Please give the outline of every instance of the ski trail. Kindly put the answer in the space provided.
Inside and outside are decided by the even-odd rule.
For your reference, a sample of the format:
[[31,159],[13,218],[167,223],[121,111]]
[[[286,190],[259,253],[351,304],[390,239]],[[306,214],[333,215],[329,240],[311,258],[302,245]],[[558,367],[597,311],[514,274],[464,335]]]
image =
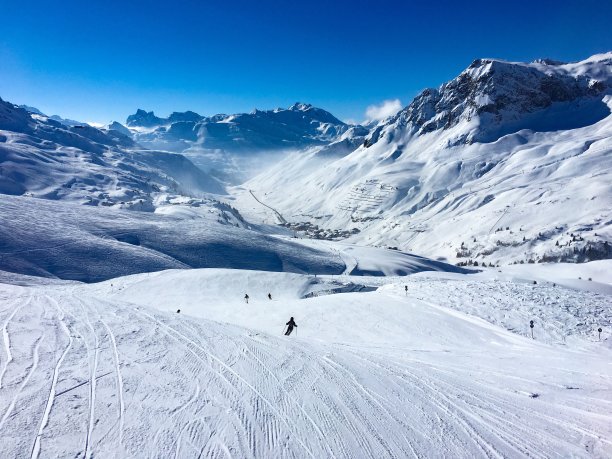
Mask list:
[[89,459],[92,453],[91,450],[91,441],[94,425],[95,404],[96,398],[96,377],[99,354],[99,341],[95,329],[92,325],[83,303],[77,298],[73,296],[79,304],[83,312],[87,324],[93,335],[95,344],[94,348],[93,365],[91,365],[91,351],[85,340],[88,356],[88,360],[90,367],[89,413],[88,428],[85,441],[85,459]]
[[295,402],[288,392],[283,387],[282,383],[270,368],[252,351],[246,343],[242,340],[244,348],[265,371],[278,383],[278,387],[284,392],[288,400],[293,402],[304,416],[314,428],[320,438],[322,443],[325,447],[330,457],[336,457],[332,451],[323,433],[311,416],[307,413],[299,403]]
[[[201,351],[233,375],[246,386],[265,404],[296,434],[298,433],[296,427],[289,422],[286,417],[276,409],[273,403],[269,400],[259,391],[235,371],[220,359],[175,329],[169,326],[150,315],[139,310],[135,310],[140,314],[155,322],[162,328],[168,330],[166,333],[170,336],[178,335],[174,337],[176,341],[181,342],[177,336],[183,339],[183,344],[187,350],[191,352],[196,358],[210,366],[213,371],[223,378],[226,379],[222,373],[213,369],[211,363],[206,361],[192,349],[188,346],[190,344]],[[309,448],[297,434],[296,436],[297,440],[311,458],[316,457]]]
[[177,438],[175,445],[175,449],[174,458],[176,459],[180,459],[180,453],[182,436],[186,429],[190,426],[193,421],[190,421],[185,424],[178,433]]
[[[407,431],[413,430],[412,426],[404,422],[395,415],[387,408],[382,404],[386,399],[371,391],[360,382],[358,380],[356,376],[351,370],[340,363],[339,361],[333,360],[331,356],[324,356],[322,361],[337,373],[347,388],[347,391],[352,390],[355,396],[361,395],[363,401],[369,405],[371,412],[379,411],[378,418],[381,418],[380,414],[387,416],[394,423],[401,426]],[[413,456],[419,458],[415,450],[413,444],[407,436],[403,435],[404,440],[410,451]]]
[[[4,361],[2,369],[0,372],[0,389],[2,389],[2,381],[9,364],[13,359],[12,354],[10,348],[10,336],[8,332],[8,326],[10,322],[23,305],[23,303],[15,308],[11,314],[6,320],[3,325],[2,330],[4,349],[7,357],[6,361]],[[32,299],[32,295],[30,295],[26,304],[30,303]]]
[[117,392],[119,403],[118,411],[119,417],[119,442],[121,446],[123,441],[124,423],[124,417],[125,407],[123,395],[123,382],[121,374],[119,357],[116,340],[115,336],[108,324],[100,318],[101,322],[106,329],[112,345],[113,351],[113,357],[116,376]]
[[[362,359],[399,378],[423,394],[423,398],[429,396],[429,403],[445,414],[447,419],[452,419],[454,428],[458,429],[456,434],[463,434],[464,438],[456,437],[467,453],[470,449],[466,447],[466,438],[478,447],[484,456],[502,458],[503,454],[494,446],[492,442],[484,438],[469,420],[474,420],[478,424],[484,424],[482,419],[474,413],[469,412],[446,395],[447,392],[456,392],[459,388],[448,384],[444,391],[438,387],[430,380],[416,374],[405,366],[395,369],[388,364],[384,364],[366,357],[355,354],[355,357]],[[514,445],[494,433],[500,441],[515,450]],[[488,432],[486,427],[480,431]],[[435,398],[430,396],[436,394]]]
[[[201,388],[199,382],[196,382],[196,389],[194,393],[188,401],[170,416],[168,420],[159,428],[155,435],[153,439],[153,444],[157,444],[160,435],[164,427],[188,407],[194,403],[197,399],[200,393]],[[180,432],[174,444],[175,454],[175,458],[178,453],[180,441],[180,437],[181,433]],[[189,426],[189,423],[185,424]],[[184,430],[185,427],[180,431]]]
[[[424,393],[435,393],[436,397],[432,398],[433,405],[438,407],[441,411],[447,415],[448,419],[453,419],[456,426],[460,428],[462,433],[478,447],[484,456],[489,457],[503,458],[503,456],[491,442],[483,437],[473,425],[469,418],[482,424],[482,420],[470,413],[453,401],[441,391],[431,384],[427,380],[405,370],[403,371],[414,379],[413,383],[420,384]],[[498,437],[502,442],[502,438]]]
[[65,314],[59,306],[58,302],[47,295],[46,297],[52,302],[53,302],[61,315],[58,318],[61,326],[69,340],[68,344],[61,355],[54,368],[52,380],[50,389],[45,408],[34,444],[31,451],[31,459],[38,458],[40,451],[40,442],[43,431],[47,424],[48,420],[54,401],[56,394],[56,387],[61,366],[67,354],[71,348],[73,343],[73,339],[68,328],[64,322]]
[[39,361],[39,347],[44,338],[44,334],[36,340],[33,352],[33,360],[32,365],[26,376],[22,382],[17,392],[13,398],[8,408],[4,415],[0,421],[0,428],[1,430],[6,421],[12,412],[15,406],[17,399],[22,392],[24,388],[28,383],[31,377],[37,369]]
[[[539,361],[529,362],[524,372],[514,366],[523,350],[501,349],[500,355],[484,356],[481,348],[446,350],[447,342],[427,350],[411,342],[405,344],[369,342],[288,342],[265,332],[153,310],[128,303],[113,303],[86,292],[84,286],[74,290],[44,287],[31,297],[33,308],[24,309],[28,295],[23,296],[20,312],[15,312],[15,297],[4,294],[0,330],[5,322],[12,356],[0,397],[0,457],[59,457],[215,457],[319,457],[323,458],[378,457],[402,458],[415,457],[550,457],[560,451],[574,457],[608,457],[611,446],[607,397],[612,379],[603,358],[595,369],[579,363],[552,374],[536,369]],[[487,331],[482,340],[513,334],[439,303],[436,298],[427,298],[410,313],[433,310],[441,323],[452,317],[451,325],[471,324],[467,332]],[[552,347],[528,346],[551,354],[551,369],[561,365],[568,353]],[[531,393],[540,393],[537,399],[525,398]],[[576,351],[576,360],[589,354]]]
[[287,222],[283,216],[275,209],[259,200],[255,195],[252,190],[249,189],[249,192],[254,199],[260,204],[265,207],[273,211],[276,216],[281,224],[286,224]]
[[[328,374],[329,379],[336,379],[336,385],[342,388],[343,397],[341,398],[343,406],[351,413],[351,420],[347,419],[347,424],[353,425],[356,429],[361,427],[361,436],[365,430],[376,443],[378,447],[384,449],[384,457],[394,457],[393,449],[397,448],[397,442],[390,439],[383,438],[376,426],[372,423],[371,418],[368,414],[375,412],[375,406],[370,405],[367,412],[359,408],[359,402],[367,402],[356,386],[350,383],[346,376],[337,370],[336,365],[329,357],[324,356],[320,361],[333,370],[339,376],[335,378]],[[375,453],[372,448],[374,445],[370,439],[367,447],[372,457],[379,453]],[[383,419],[379,413],[376,417],[382,425]],[[391,445],[392,441],[395,444]]]

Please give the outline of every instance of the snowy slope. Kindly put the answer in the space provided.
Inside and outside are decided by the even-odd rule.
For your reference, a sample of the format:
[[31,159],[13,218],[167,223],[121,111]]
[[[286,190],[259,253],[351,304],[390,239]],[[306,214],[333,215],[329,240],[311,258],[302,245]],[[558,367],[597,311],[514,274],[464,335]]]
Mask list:
[[0,214],[4,218],[0,229],[0,269],[18,273],[92,282],[129,274],[172,268],[219,267],[297,272],[328,273],[341,273],[345,269],[341,258],[330,250],[325,251],[302,246],[290,241],[282,241],[257,231],[247,229],[247,225],[235,211],[228,206],[212,200],[191,200],[187,202],[167,203],[155,213],[148,213],[84,206],[54,201],[20,197],[3,196],[0,202]]
[[34,114],[0,99],[0,193],[19,195],[25,194],[50,199],[68,200],[85,204],[111,206],[141,210],[151,210],[156,193],[162,190],[194,196],[201,196],[207,193],[223,194],[224,190],[218,181],[196,167],[184,157],[174,154],[137,149],[133,141],[118,130],[100,130],[87,125],[67,126],[42,115]]
[[[414,320],[401,302],[397,304],[387,298],[406,297],[413,301],[442,306],[478,317],[519,335],[530,337],[529,321],[533,319],[538,323],[535,331],[538,341],[582,347],[596,336],[595,330],[601,325],[607,329],[612,325],[612,311],[608,305],[612,291],[612,275],[604,276],[605,283],[584,280],[568,285],[558,273],[550,281],[541,281],[533,285],[533,274],[527,270],[517,273],[490,271],[470,275],[428,270],[406,277],[306,276],[300,274],[218,269],[176,270],[141,274],[110,280],[87,288],[98,295],[170,312],[180,308],[183,314],[231,323],[275,334],[274,324],[281,321],[288,311],[309,325],[299,329],[304,338],[349,341],[356,343],[386,341],[390,328],[397,334],[396,340],[417,338],[400,338],[406,320]],[[347,315],[356,317],[375,328],[384,327],[377,336],[372,329],[337,327]],[[243,305],[245,292],[250,296],[247,314]],[[333,293],[343,293],[341,302]],[[603,262],[608,269],[612,264],[607,260]],[[272,293],[272,302],[266,296]],[[316,301],[304,300],[318,297]]]
[[172,268],[195,268],[210,267],[318,274],[404,274],[425,271],[466,272],[454,266],[395,251],[347,245],[337,246],[268,233],[268,228],[249,224],[232,207],[214,200],[166,196],[166,202],[155,201],[156,213],[148,213],[79,205],[55,201],[4,195],[0,201],[0,213],[4,223],[0,226],[0,270],[17,273],[93,282],[129,274],[157,271]]
[[[541,342],[539,322],[535,341],[439,304],[445,293],[434,283],[429,296],[418,298],[429,287],[426,279],[411,284],[408,297],[399,286],[372,292],[297,299],[302,284],[296,276],[214,271],[173,272],[109,281],[103,284],[20,287],[0,284],[0,322],[3,345],[0,350],[0,430],[6,457],[367,457],[609,457],[612,453],[612,373],[610,369],[609,321],[601,343],[589,329],[567,345]],[[271,282],[280,299],[271,301],[253,290],[252,301],[246,306],[234,285],[240,276],[253,287]],[[299,328],[290,338],[279,336],[289,315],[295,316]],[[573,309],[576,300],[563,288],[558,291],[562,302]],[[525,301],[516,312],[532,317],[534,303]],[[129,301],[148,302],[153,296],[159,311]],[[526,284],[514,284],[518,292],[531,288]],[[482,315],[491,308],[475,305]],[[555,305],[540,305],[553,313]],[[182,313],[173,311],[184,304]]]
[[[490,264],[568,260],[581,261],[612,257],[612,155],[612,54],[607,53],[571,65],[541,62],[525,64],[486,59],[476,61],[454,80],[435,90],[426,90],[397,115],[380,123],[357,150],[339,157],[319,155],[316,151],[293,155],[243,185],[291,222],[309,221],[323,228],[360,231],[348,241],[376,245],[392,246],[456,263],[471,261]],[[242,211],[251,206],[250,196],[236,189],[236,206]]]

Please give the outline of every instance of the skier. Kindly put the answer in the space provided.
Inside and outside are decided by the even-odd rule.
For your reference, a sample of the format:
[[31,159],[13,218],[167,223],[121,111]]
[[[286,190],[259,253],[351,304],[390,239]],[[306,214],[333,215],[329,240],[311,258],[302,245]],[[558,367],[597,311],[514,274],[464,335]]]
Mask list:
[[408,290],[408,287],[406,284],[405,288],[405,292],[407,297]]
[[291,317],[289,321],[286,323],[287,327],[287,329],[285,333],[286,336],[290,335],[293,330],[294,327],[297,327],[297,325],[295,322],[293,317]]
[[246,293],[244,298],[246,303],[248,304],[249,300],[249,298],[248,293],[247,295]]
[[268,296],[269,300],[273,300],[272,299],[271,293],[268,293]]

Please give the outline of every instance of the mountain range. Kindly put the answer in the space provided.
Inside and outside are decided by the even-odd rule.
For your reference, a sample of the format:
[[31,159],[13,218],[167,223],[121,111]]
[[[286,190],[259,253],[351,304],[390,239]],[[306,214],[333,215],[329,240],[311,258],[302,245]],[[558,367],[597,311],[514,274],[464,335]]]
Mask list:
[[165,119],[140,108],[123,123],[113,122],[100,129],[72,120],[48,117],[34,108],[0,101],[0,192],[139,210],[156,210],[159,193],[192,196],[214,195],[248,214],[254,196],[275,212],[269,217],[292,227],[319,228],[316,234],[343,235],[351,242],[397,248],[460,264],[500,264],[567,260],[580,261],[612,257],[611,168],[612,134],[612,53],[603,53],[572,64],[543,59],[528,64],[494,59],[477,59],[452,80],[437,88],[423,90],[405,109],[373,126],[348,125],[324,110],[301,102],[285,108],[230,115],[204,116],[194,112],[174,112]]
[[569,64],[546,60],[526,64],[480,58],[442,87],[424,90],[407,107],[376,124],[348,125],[324,110],[300,103],[287,108],[231,115],[202,116],[194,112],[174,113],[164,119],[144,110],[100,128],[0,100],[0,434],[3,457],[225,457],[290,458],[519,457],[612,457],[610,406],[612,398],[612,250],[612,52]]
[[282,214],[287,221],[302,221],[332,229],[355,229],[351,241],[368,244],[391,246],[459,263],[488,264],[569,260],[579,261],[611,256],[612,192],[612,53],[607,52],[570,65],[546,60],[527,64],[488,59],[476,60],[456,78],[436,89],[426,89],[403,110],[375,126],[357,149],[339,158],[320,154],[316,151],[292,155],[244,184]]

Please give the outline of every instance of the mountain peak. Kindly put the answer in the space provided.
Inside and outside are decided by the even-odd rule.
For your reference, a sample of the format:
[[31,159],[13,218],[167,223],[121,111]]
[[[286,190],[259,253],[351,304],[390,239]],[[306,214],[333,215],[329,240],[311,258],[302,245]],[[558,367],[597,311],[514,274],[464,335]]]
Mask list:
[[532,62],[532,63],[552,66],[556,66],[568,64],[565,62],[555,60],[548,58],[540,58],[533,61]]
[[136,113],[132,115],[128,116],[126,122],[127,126],[136,127],[153,127],[157,125],[162,124],[163,120],[155,115],[153,111],[148,112],[142,109],[137,109]]
[[307,111],[313,108],[313,105],[305,103],[297,102],[295,103],[289,107],[289,110],[296,111]]
[[178,122],[197,122],[203,119],[204,117],[193,111],[188,110],[184,112],[173,112],[167,119],[169,123]]
[[[23,109],[30,113],[37,114],[37,115],[46,116],[45,114],[35,107],[30,106],[22,104],[23,105],[18,105],[18,107]],[[0,101],[2,100],[1,98]]]
[[113,130],[118,132],[129,137],[131,137],[131,132],[122,124],[116,121],[114,121],[105,126],[105,129],[109,130]]
[[[581,127],[598,121],[611,112],[600,97],[611,91],[612,71],[605,54],[572,64],[564,64],[547,58],[531,63],[512,62],[498,59],[476,59],[455,78],[436,89],[425,90],[414,99],[411,104],[386,123],[399,127],[406,126],[411,133],[422,134],[434,131],[451,129],[459,125],[464,126],[457,133],[455,142],[486,142],[494,140],[503,135],[523,129],[546,131]],[[570,110],[571,116],[562,115],[564,110]],[[576,113],[576,104],[580,105],[582,112]]]

